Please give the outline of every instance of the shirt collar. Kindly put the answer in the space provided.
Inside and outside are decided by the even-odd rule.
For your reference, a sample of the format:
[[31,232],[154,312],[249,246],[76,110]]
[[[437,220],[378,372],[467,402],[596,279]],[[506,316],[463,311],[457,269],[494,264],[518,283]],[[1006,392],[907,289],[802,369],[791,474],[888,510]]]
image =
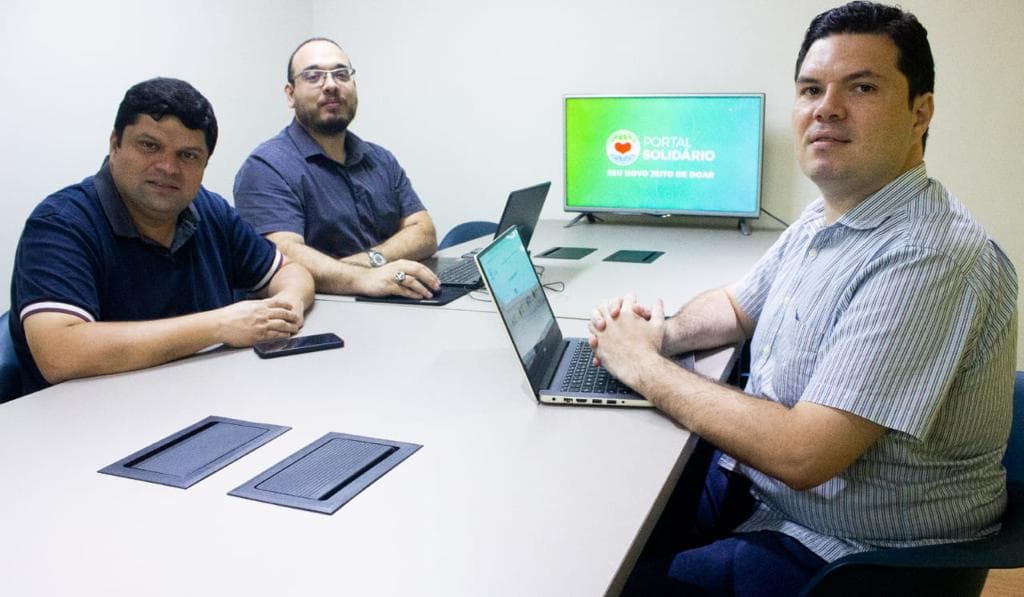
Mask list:
[[[94,183],[101,206],[108,221],[115,235],[127,238],[139,238],[144,242],[160,246],[156,243],[139,235],[118,191],[110,173],[109,157],[104,159],[99,170],[94,178]],[[193,202],[189,203],[188,207],[179,215],[172,244],[169,250],[173,254],[190,239],[196,230],[201,219],[200,215]]]
[[[303,158],[307,160],[315,156],[322,156],[326,159],[331,159],[317,142],[294,117],[292,122],[286,129],[289,136]],[[366,143],[350,130],[346,132],[345,145],[346,158],[343,166],[348,167],[357,165],[363,158],[366,152]]]
[[925,165],[923,162],[899,176],[881,189],[841,216],[835,223],[856,229],[870,229],[878,226],[892,215],[901,210],[914,198],[924,191],[928,184],[928,178]]

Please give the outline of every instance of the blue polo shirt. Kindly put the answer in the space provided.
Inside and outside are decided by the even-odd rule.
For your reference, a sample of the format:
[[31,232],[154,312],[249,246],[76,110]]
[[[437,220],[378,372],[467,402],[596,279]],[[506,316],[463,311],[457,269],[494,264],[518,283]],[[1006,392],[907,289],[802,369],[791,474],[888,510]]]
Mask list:
[[28,348],[22,323],[29,315],[44,311],[67,312],[88,321],[139,321],[172,317],[215,309],[234,302],[234,289],[259,290],[267,284],[281,265],[282,257],[272,244],[255,233],[220,196],[201,188],[192,203],[180,216],[170,249],[139,235],[121,199],[105,161],[96,175],[51,195],[37,206],[27,221],[18,246],[12,278],[10,328],[22,368],[23,385],[27,393],[49,385],[40,374]]
[[306,244],[333,257],[343,257],[359,253],[388,239],[398,231],[401,219],[425,209],[405,173],[392,153],[377,145],[364,141],[350,131],[345,136],[346,161],[343,165],[329,158],[319,145],[297,121],[293,120],[289,126],[254,150],[237,173],[234,186],[235,205],[242,217],[260,233],[291,232],[302,236]]

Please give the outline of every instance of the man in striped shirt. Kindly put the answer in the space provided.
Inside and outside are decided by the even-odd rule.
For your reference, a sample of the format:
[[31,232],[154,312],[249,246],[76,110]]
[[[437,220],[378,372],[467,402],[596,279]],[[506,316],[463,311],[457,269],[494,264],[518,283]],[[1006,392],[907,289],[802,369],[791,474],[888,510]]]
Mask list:
[[[1017,277],[1010,261],[955,197],[926,173],[922,155],[933,108],[934,68],[926,31],[912,14],[877,4],[856,2],[821,14],[812,21],[797,58],[792,118],[798,162],[821,193],[741,282],[700,295],[666,321],[660,301],[648,309],[629,295],[597,307],[591,322],[591,342],[601,363],[674,419],[719,448],[725,454],[708,475],[708,484],[724,509],[717,520],[699,518],[696,523],[707,534],[692,547],[667,558],[639,564],[626,591],[649,594],[695,591],[794,595],[826,562],[861,550],[970,540],[995,532],[1005,507],[1006,491],[1001,459],[1009,433],[1015,357]],[[674,366],[664,355],[734,343],[751,337],[751,376],[744,393],[724,387]]]

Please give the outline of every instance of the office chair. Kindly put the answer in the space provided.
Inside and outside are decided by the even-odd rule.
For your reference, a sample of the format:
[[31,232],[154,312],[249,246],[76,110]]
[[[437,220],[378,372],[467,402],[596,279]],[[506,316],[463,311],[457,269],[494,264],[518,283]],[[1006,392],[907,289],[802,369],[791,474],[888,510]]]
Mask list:
[[874,551],[855,554],[836,560],[821,570],[802,590],[802,596],[887,595],[980,595],[989,569],[994,568],[1024,568],[1024,372],[1017,371],[1013,397],[1013,421],[1007,449],[1003,462],[1007,472],[1008,502],[1001,529],[996,535],[976,541],[952,544]]
[[9,311],[0,316],[0,404],[21,396],[20,364],[14,348],[9,326]]
[[438,245],[438,250],[442,250],[448,247],[480,237],[494,234],[497,229],[497,224],[493,222],[483,221],[467,221],[454,226],[444,237]]

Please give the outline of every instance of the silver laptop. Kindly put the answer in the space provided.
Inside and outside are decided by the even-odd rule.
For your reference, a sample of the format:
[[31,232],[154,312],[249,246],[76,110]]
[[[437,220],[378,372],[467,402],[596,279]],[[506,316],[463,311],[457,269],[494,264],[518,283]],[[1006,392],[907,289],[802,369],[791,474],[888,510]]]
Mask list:
[[[540,184],[510,192],[494,236],[495,238],[506,230],[514,226],[519,228],[524,245],[528,247],[540,215],[551,184],[549,181]],[[424,261],[438,276],[443,286],[463,286],[471,288],[479,288],[482,284],[478,270],[472,258],[473,251],[459,258],[449,257],[434,257]]]
[[[509,228],[474,257],[507,331],[537,400],[545,403],[651,407],[651,403],[611,376],[607,370],[592,366],[592,353],[586,338],[564,338],[524,245],[516,228]],[[688,354],[676,360],[681,365],[693,370],[693,354]]]

